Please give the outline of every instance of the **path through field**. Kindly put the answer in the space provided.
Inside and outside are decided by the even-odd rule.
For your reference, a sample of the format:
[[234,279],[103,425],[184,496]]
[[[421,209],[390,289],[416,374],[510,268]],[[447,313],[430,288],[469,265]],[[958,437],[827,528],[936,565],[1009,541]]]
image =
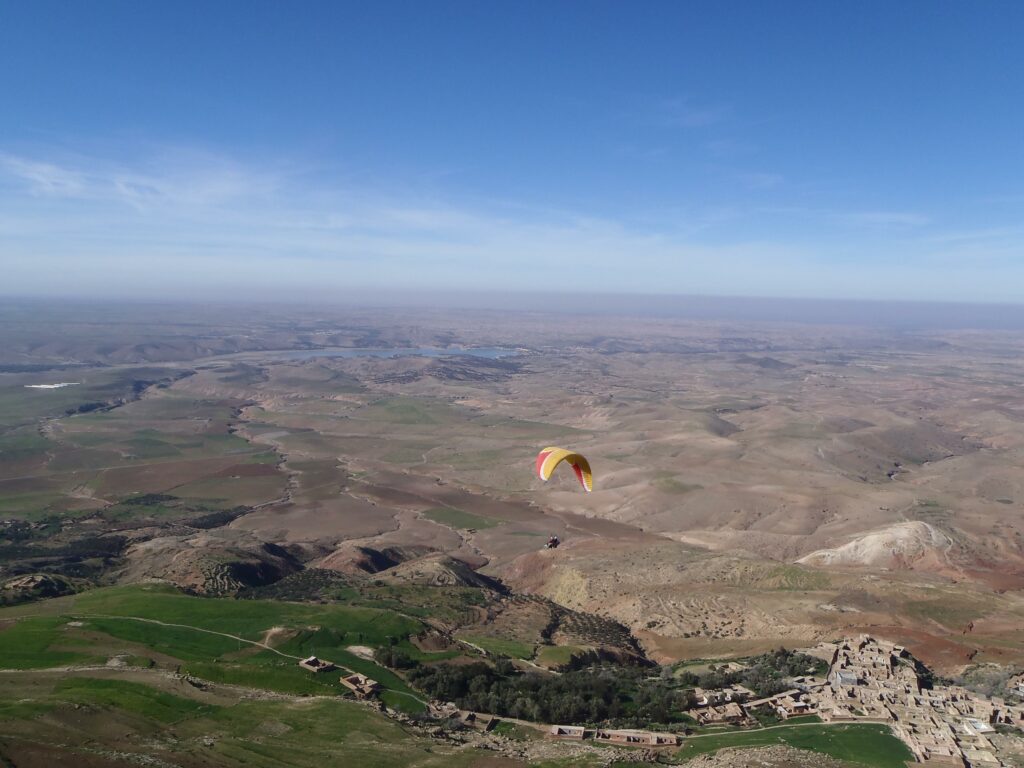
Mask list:
[[298,661],[301,657],[284,653],[263,642],[246,639],[232,634],[215,631],[188,625],[163,622],[158,620],[140,617],[97,614],[83,614],[72,616],[73,619],[88,619],[93,618],[136,621],[154,624],[162,626],[189,629],[199,632],[221,636],[266,649],[280,656]]
[[[225,637],[270,651],[284,658],[300,661],[302,657],[284,653],[264,642],[251,640],[236,635],[183,624],[165,622],[149,618],[130,616],[120,616],[101,614],[77,614],[69,617],[75,620],[86,619],[127,620],[148,623],[167,627],[182,628],[204,633]],[[427,702],[411,693],[389,689],[390,693],[407,697],[427,706]],[[353,671],[341,665],[336,665],[344,674],[353,674]],[[66,671],[74,671],[75,667],[66,667]]]

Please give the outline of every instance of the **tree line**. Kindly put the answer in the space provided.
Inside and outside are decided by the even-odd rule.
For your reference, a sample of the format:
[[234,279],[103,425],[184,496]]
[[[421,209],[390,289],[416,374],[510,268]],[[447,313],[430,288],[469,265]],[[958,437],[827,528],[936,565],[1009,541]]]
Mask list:
[[405,670],[410,682],[432,698],[454,702],[459,708],[533,721],[583,725],[603,723],[621,727],[645,727],[693,722],[685,713],[696,706],[695,686],[711,690],[738,684],[748,687],[758,696],[768,696],[788,689],[787,679],[799,675],[822,674],[827,670],[824,662],[809,656],[781,649],[750,659],[746,668],[739,670],[712,667],[700,673],[686,671],[674,676],[666,666],[660,675],[652,677],[650,669],[606,664],[556,675],[519,671],[508,658],[499,658],[492,664],[485,662],[459,665],[443,663],[423,666],[406,651],[393,645],[380,648],[375,652],[375,661],[391,668]]
[[681,712],[694,704],[692,692],[672,687],[660,678],[646,678],[647,671],[630,667],[602,666],[565,673],[559,676],[518,672],[508,660],[500,659],[492,666],[482,662],[468,665],[442,664],[416,667],[408,675],[412,683],[432,697],[456,703],[460,708],[540,722],[571,723],[593,723],[606,722],[629,727],[661,723],[682,722]]
[[760,697],[772,696],[788,689],[788,678],[809,674],[824,675],[827,671],[828,665],[820,659],[782,648],[775,650],[750,659],[745,669],[729,670],[711,665],[707,671],[699,673],[688,671],[683,672],[676,678],[681,684],[713,690],[739,684],[748,688]]

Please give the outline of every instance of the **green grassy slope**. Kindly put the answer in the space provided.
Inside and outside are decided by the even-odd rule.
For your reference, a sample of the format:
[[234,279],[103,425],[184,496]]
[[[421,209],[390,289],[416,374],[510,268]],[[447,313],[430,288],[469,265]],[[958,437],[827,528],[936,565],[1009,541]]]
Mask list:
[[800,749],[826,754],[835,758],[876,768],[905,768],[906,761],[914,759],[909,749],[893,735],[887,726],[872,724],[856,724],[822,725],[797,725],[750,731],[734,731],[689,739],[677,754],[677,758],[688,759],[697,755],[730,748],[784,744]]

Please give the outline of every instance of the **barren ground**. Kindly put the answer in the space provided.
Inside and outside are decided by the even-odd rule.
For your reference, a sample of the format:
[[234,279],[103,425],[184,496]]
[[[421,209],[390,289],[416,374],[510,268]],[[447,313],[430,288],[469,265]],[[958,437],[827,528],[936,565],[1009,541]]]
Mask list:
[[[1018,336],[993,332],[893,333],[857,328],[672,321],[425,312],[295,318],[201,345],[194,340],[96,348],[79,339],[10,345],[7,362],[53,364],[52,372],[0,373],[7,446],[0,458],[0,488],[5,516],[29,520],[64,514],[94,525],[93,514],[122,510],[123,535],[135,539],[118,579],[167,578],[196,587],[212,579],[228,587],[245,574],[226,562],[246,561],[264,582],[313,564],[344,571],[368,549],[405,561],[445,553],[516,589],[623,623],[660,659],[726,656],[782,645],[796,646],[862,629],[905,642],[922,659],[950,671],[972,660],[1024,661],[1024,472],[1024,365]],[[452,345],[517,348],[512,357],[330,357],[294,348]],[[532,456],[548,444],[566,445],[587,455],[595,468],[595,492],[583,494],[568,471],[543,484],[532,473]],[[46,403],[116,389],[121,373],[146,383],[120,407],[71,415]],[[202,535],[170,525],[182,504],[206,512],[245,511]],[[135,494],[166,494],[176,499],[151,506],[144,520],[124,504]],[[66,379],[70,360],[82,386],[43,391],[23,388],[44,378]],[[540,546],[553,533],[565,543],[552,552]]]

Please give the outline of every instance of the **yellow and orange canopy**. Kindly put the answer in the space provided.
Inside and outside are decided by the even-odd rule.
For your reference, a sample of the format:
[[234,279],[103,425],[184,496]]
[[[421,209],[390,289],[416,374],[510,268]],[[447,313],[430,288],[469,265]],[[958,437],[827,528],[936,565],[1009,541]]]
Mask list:
[[572,467],[583,489],[588,492],[593,491],[593,480],[590,465],[586,458],[580,454],[558,447],[546,447],[538,455],[536,461],[536,469],[540,479],[547,481],[556,467],[564,461]]

